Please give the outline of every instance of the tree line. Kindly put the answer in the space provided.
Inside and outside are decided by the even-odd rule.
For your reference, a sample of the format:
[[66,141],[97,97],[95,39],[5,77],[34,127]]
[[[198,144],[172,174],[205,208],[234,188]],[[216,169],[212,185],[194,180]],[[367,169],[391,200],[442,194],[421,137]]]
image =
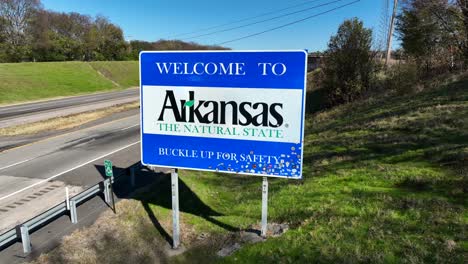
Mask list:
[[124,32],[119,26],[112,23],[106,18],[102,16],[93,17],[73,12],[69,13],[56,12],[44,9],[39,0],[0,0],[0,62],[45,61],[64,61],[79,60],[84,61],[107,60],[137,60],[140,50],[182,50],[205,49],[224,49],[223,47],[213,46],[205,46],[190,42],[189,43],[177,40],[162,40],[151,42],[137,40],[125,41]]
[[397,19],[396,27],[398,36],[402,44],[402,49],[400,53],[404,59],[414,62],[418,67],[420,72],[430,74],[435,71],[439,72],[447,70],[459,69],[468,66],[468,0],[402,0],[402,9]]
[[373,49],[372,30],[364,27],[363,22],[356,18],[344,21],[340,26],[336,34],[331,37],[327,49],[324,53],[324,65],[319,71],[313,72],[311,89],[322,88],[324,107],[352,102],[366,95],[387,93],[392,91],[402,94],[412,93],[424,87],[424,84],[440,74],[456,73],[466,71],[468,67],[468,0],[400,0],[401,6],[396,24],[396,35],[401,42],[401,47],[393,53],[394,63],[385,68],[378,55],[383,52]]

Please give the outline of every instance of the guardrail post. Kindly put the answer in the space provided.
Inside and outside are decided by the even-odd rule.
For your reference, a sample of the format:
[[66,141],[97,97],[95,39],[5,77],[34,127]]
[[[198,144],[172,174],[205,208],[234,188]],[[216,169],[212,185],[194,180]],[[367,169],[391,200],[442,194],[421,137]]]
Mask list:
[[66,195],[66,206],[67,210],[70,210],[70,204],[69,191],[68,187],[65,187]]
[[131,166],[130,169],[130,177],[131,187],[135,187],[135,167],[137,166]]
[[108,179],[107,178],[104,182],[104,198],[106,203],[109,204],[110,204],[111,200],[110,202],[110,180]]
[[74,224],[78,223],[77,214],[76,201],[74,200],[70,200],[70,210],[71,222]]
[[23,225],[20,226],[21,239],[23,247],[23,252],[26,254],[30,253],[32,248],[29,233],[29,229],[27,226]]

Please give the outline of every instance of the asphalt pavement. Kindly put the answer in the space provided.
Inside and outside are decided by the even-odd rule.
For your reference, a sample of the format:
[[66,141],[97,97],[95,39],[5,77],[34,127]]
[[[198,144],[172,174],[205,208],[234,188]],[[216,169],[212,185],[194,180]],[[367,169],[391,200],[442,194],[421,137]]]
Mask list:
[[76,96],[63,98],[52,100],[21,104],[0,107],[0,128],[34,122],[55,117],[73,114],[108,107],[114,105],[126,103],[138,100],[139,98],[139,88],[131,88],[122,91],[118,91],[99,93],[88,95]]
[[[32,247],[32,252],[29,254],[24,254],[21,242],[17,242],[3,249],[0,249],[0,263],[6,263],[11,264],[28,262],[33,260],[42,253],[48,252],[59,245],[63,237],[70,234],[74,231],[91,225],[98,219],[103,212],[107,210],[111,210],[110,206],[106,204],[102,196],[96,196],[81,204],[77,208],[77,215],[78,223],[72,224],[69,215],[63,215],[52,221],[46,225],[32,233],[30,236]],[[170,177],[170,175],[159,174],[144,168],[136,172],[135,187],[131,186],[129,177],[119,177],[114,184],[114,193],[116,202],[122,199],[132,198],[132,193],[139,188],[145,187],[156,182],[164,177]],[[123,153],[116,153],[108,157],[112,160],[116,161],[125,154]]]
[[27,145],[5,151],[0,154],[0,220],[0,234],[5,231],[64,200],[66,186],[73,193],[77,193],[103,180],[103,160],[111,159],[117,169],[126,168],[140,161],[139,114],[128,117],[72,132],[59,135]]
[[[112,118],[103,123],[97,122],[93,126],[54,135],[26,145],[6,150],[0,153],[0,234],[22,223],[60,203],[65,202],[65,188],[69,189],[70,197],[102,181],[105,177],[103,165],[105,159],[109,159],[113,162],[115,174],[128,174],[127,168],[140,162],[140,118],[139,113],[129,111],[129,115],[125,115],[118,118]],[[108,206],[100,197],[96,197],[78,207],[78,224],[72,225],[67,215],[60,217],[31,235],[33,254],[25,256],[22,252],[22,247],[20,241],[0,251],[0,263],[19,263],[30,260],[42,252],[46,252],[58,245],[62,237],[81,227],[91,225]],[[146,171],[136,177],[137,186],[142,187],[158,178],[157,173]],[[128,177],[122,185],[117,184],[115,192],[118,198],[125,198],[128,193],[132,191]]]

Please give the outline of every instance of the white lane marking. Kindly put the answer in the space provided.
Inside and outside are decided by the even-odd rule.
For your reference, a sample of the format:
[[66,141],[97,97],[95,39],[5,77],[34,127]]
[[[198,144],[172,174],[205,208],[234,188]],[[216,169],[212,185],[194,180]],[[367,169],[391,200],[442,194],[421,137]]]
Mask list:
[[[37,143],[54,138],[63,136],[68,134],[77,132],[82,131],[106,124],[134,117],[137,115],[133,115],[131,116],[120,119],[111,121],[107,123],[101,124],[91,127],[76,131],[73,131],[68,133],[62,134],[41,140],[34,142],[31,143],[33,144],[27,144],[22,146],[16,147],[19,148]],[[39,157],[40,156],[28,159],[12,164],[2,167],[0,167],[0,171],[14,166],[19,165],[23,163],[31,161]],[[138,124],[127,127],[119,130],[122,131],[123,131],[139,125],[140,125],[139,122]],[[17,148],[13,148],[11,150],[15,149]],[[7,149],[4,153],[8,151]]]
[[0,198],[0,201],[7,198],[38,185],[60,176],[64,174],[74,170],[88,164],[97,160],[113,154],[122,150],[130,147],[139,143],[141,142],[139,141],[132,143],[123,147],[113,151],[105,154],[86,162],[64,171],[54,175],[48,178],[41,181],[35,183],[29,186],[9,194],[5,196]]
[[123,128],[119,130],[122,131],[135,127],[141,125],[139,123],[125,128]]
[[5,166],[0,168],[0,170],[2,170],[18,165],[32,160],[38,157],[33,157],[35,158],[32,158],[25,160],[12,164]]
[[99,128],[103,126],[115,123],[119,121],[124,121],[122,120],[133,118],[139,115],[140,114],[136,114],[130,116],[119,119],[113,120],[105,123],[97,124],[97,125],[78,130],[68,132],[45,138],[23,145],[2,151],[0,151],[1,155],[2,154],[16,150],[22,148],[37,144],[38,143],[42,143],[46,141],[58,138],[69,135],[75,134],[81,132]]

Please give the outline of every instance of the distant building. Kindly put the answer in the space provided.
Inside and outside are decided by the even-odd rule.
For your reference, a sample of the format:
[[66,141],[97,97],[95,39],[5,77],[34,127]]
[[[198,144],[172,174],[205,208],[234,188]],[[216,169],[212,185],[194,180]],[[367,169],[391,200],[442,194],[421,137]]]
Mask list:
[[322,67],[322,66],[324,62],[324,55],[323,55],[319,53],[309,53],[308,56],[308,62],[307,71],[310,72],[318,68]]

